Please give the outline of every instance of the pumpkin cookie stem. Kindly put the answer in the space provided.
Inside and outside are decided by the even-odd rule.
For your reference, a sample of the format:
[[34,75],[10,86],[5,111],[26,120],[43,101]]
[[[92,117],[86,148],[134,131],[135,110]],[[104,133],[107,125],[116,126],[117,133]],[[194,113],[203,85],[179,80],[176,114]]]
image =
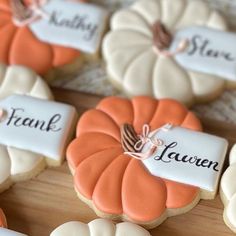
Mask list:
[[157,21],[153,26],[153,41],[155,48],[156,46],[158,50],[161,51],[165,49],[168,49],[170,46],[173,38],[171,34],[166,28],[160,21]]
[[32,12],[26,5],[23,0],[12,0],[10,1],[13,14],[15,19],[19,21],[22,21],[27,19],[31,17],[32,17]]
[[25,0],[10,0],[13,14],[13,22],[14,22],[16,26],[21,27],[25,26],[34,22],[35,20],[40,18],[43,17],[47,18],[48,16],[48,14],[44,12],[41,8],[48,0],[32,0],[31,4],[27,5],[24,1]]
[[153,37],[154,51],[159,55],[161,55],[167,57],[172,57],[184,51],[188,48],[189,44],[189,40],[187,39],[182,39],[174,52],[172,52],[168,50],[170,47],[173,40],[173,36],[172,35],[160,21],[157,21],[153,26]]
[[133,126],[129,124],[123,124],[121,127],[121,143],[123,148],[125,152],[136,152],[137,150],[135,148],[135,144],[140,140],[136,132],[135,131]]

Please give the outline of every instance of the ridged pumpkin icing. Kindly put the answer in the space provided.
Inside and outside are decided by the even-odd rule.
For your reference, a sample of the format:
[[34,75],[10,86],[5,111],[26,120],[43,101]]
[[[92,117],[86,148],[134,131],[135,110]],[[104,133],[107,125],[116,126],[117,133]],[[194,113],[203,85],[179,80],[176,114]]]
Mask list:
[[185,107],[178,102],[170,99],[156,100],[149,97],[136,97],[131,100],[115,97],[109,97],[102,100],[95,109],[91,109],[83,114],[77,125],[77,137],[69,146],[67,150],[67,159],[70,167],[74,175],[74,180],[75,188],[82,200],[94,207],[98,215],[111,217],[113,216],[142,224],[148,224],[160,218],[166,218],[168,215],[168,209],[173,209],[177,211],[190,205],[195,201],[200,192],[199,188],[156,177],[151,175],[140,161],[132,158],[124,153],[121,142],[120,129],[124,123],[132,124],[136,132],[140,134],[144,124],[148,124],[152,131],[168,123],[195,130],[201,130],[201,125],[197,117]]
[[211,100],[215,98],[222,93],[226,85],[233,86],[233,84],[227,82],[222,78],[208,74],[188,70],[180,66],[177,62],[174,57],[167,57],[156,53],[154,40],[156,35],[153,32],[153,28],[158,21],[170,32],[173,37],[177,31],[192,26],[202,26],[220,30],[226,30],[227,26],[226,22],[222,16],[214,10],[210,9],[208,5],[204,1],[168,0],[139,0],[128,8],[120,10],[113,15],[111,19],[111,29],[105,37],[103,43],[103,54],[107,67],[107,71],[112,83],[131,96],[146,95],[153,96],[159,99],[164,98],[172,98],[191,106],[194,102],[203,102]]
[[63,66],[71,63],[80,56],[80,52],[77,50],[57,45],[55,45],[43,42],[36,38],[27,25],[23,27],[17,27],[13,22],[12,17],[12,11],[10,5],[10,0],[0,0],[0,36],[1,40],[0,49],[0,63],[3,63],[12,65],[16,64],[26,66],[31,68],[39,74],[42,75],[46,74],[51,69]]
[[126,235],[133,236],[150,236],[149,232],[137,225],[127,222],[120,223],[116,225],[111,222],[111,221],[103,219],[96,219],[87,224],[81,223],[83,222],[74,221],[66,223],[60,226],[53,231],[50,235],[51,236],[65,236],[69,235],[78,236],[122,236]]
[[236,233],[236,186],[235,182],[236,174],[236,145],[234,145],[230,152],[230,156],[229,160],[230,164],[222,176],[220,187],[220,193],[222,201],[224,205],[224,220],[228,227]]

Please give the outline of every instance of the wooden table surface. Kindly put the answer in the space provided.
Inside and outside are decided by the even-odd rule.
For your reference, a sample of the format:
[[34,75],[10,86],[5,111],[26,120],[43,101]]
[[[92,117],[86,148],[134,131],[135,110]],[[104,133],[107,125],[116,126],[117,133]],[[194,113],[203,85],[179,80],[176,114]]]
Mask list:
[[[7,217],[10,229],[26,233],[30,236],[48,236],[53,229],[62,223],[73,220],[78,220],[87,223],[97,217],[89,207],[78,199],[73,189],[73,184],[72,177],[65,162],[60,168],[49,168],[33,179],[29,181],[18,183],[5,192],[0,195],[0,199],[1,205],[5,212]],[[151,231],[152,236],[219,236],[234,235],[225,225],[222,218],[223,206],[220,200],[219,195],[215,200],[209,201],[202,201],[192,210],[186,214],[170,218],[163,223],[162,225]],[[97,96],[68,91],[57,89],[53,89],[57,101],[65,102],[74,105],[78,110],[80,115],[86,110],[95,106],[101,98]],[[202,120],[206,132],[218,135],[227,138],[231,145],[236,142],[236,127],[231,125],[211,120]]]

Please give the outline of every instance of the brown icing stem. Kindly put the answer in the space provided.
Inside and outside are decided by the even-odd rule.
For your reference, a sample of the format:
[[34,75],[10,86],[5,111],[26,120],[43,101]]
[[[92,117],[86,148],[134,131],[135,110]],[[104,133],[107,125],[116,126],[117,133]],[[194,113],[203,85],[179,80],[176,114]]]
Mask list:
[[24,1],[25,0],[11,0],[10,3],[11,3],[12,11],[14,16],[17,20],[22,21],[30,18],[31,16],[32,18],[32,12],[27,6]]
[[135,145],[139,140],[139,138],[136,132],[135,131],[133,126],[129,124],[123,124],[121,127],[121,143],[123,148],[125,152],[135,152],[138,150],[135,150]]
[[162,23],[158,20],[153,26],[153,42],[155,46],[160,51],[164,50],[165,49],[169,48],[169,47],[171,43],[173,38],[171,34]]

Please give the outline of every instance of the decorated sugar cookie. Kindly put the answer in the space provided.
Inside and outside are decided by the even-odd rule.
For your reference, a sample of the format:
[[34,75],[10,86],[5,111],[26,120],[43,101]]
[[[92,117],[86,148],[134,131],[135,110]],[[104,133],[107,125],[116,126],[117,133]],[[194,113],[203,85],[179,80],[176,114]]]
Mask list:
[[27,236],[24,234],[20,233],[10,230],[6,228],[7,226],[7,224],[5,216],[2,210],[0,208],[0,235],[3,236]]
[[220,192],[221,198],[225,208],[224,209],[224,220],[227,225],[232,231],[236,232],[236,213],[235,215],[236,209],[236,190],[234,181],[236,174],[236,145],[234,145],[230,153],[230,157],[229,162],[230,160],[230,165],[226,170],[222,177],[221,181]]
[[108,218],[125,220],[140,224],[148,228],[152,228],[160,224],[168,217],[187,212],[195,206],[200,199],[213,199],[216,193],[219,179],[227,148],[227,140],[200,132],[202,128],[198,118],[178,102],[170,99],[156,100],[149,97],[136,97],[131,100],[114,97],[109,97],[102,100],[97,107],[86,112],[80,119],[77,126],[77,137],[69,146],[67,150],[67,158],[69,166],[74,176],[74,185],[80,199],[92,207],[99,216]]
[[77,69],[82,64],[83,58],[80,52],[81,50],[86,53],[94,54],[98,51],[101,38],[105,25],[106,14],[104,10],[92,5],[79,3],[81,1],[62,0],[64,1],[52,0],[23,1],[13,0],[6,0],[0,2],[0,19],[1,23],[0,28],[1,35],[0,62],[8,64],[14,64],[23,65],[31,68],[39,74],[44,75],[49,75],[58,70],[61,72],[66,72]]
[[60,226],[51,233],[50,236],[65,236],[69,235],[78,236],[95,236],[99,235],[110,236],[122,236],[126,235],[133,236],[150,236],[149,232],[137,225],[131,223],[125,222],[115,225],[110,221],[103,219],[97,219],[93,221],[92,221],[88,224],[86,224],[76,221],[69,222],[64,224]]
[[[166,0],[139,0],[133,4],[130,8],[119,11],[112,16],[111,23],[111,30],[106,36],[103,43],[103,54],[107,67],[107,71],[112,83],[123,90],[129,95],[149,95],[159,98],[172,98],[180,101],[188,105],[198,102],[208,101],[218,96],[227,85],[231,87],[235,85],[236,78],[236,74],[234,69],[236,65],[236,49],[234,45],[236,36],[232,37],[223,31],[227,29],[225,19],[217,12],[210,9],[206,3],[202,1]],[[224,81],[225,78],[232,80],[233,78],[234,83]]]
[[15,182],[28,179],[36,175],[47,166],[53,166],[60,165],[63,160],[65,153],[65,147],[70,138],[71,134],[73,130],[76,118],[76,112],[74,108],[68,105],[58,103],[51,101],[52,95],[48,86],[40,77],[31,70],[18,66],[11,66],[7,67],[2,64],[0,66],[0,79],[1,83],[0,88],[0,151],[1,155],[0,162],[0,192],[6,189]]

